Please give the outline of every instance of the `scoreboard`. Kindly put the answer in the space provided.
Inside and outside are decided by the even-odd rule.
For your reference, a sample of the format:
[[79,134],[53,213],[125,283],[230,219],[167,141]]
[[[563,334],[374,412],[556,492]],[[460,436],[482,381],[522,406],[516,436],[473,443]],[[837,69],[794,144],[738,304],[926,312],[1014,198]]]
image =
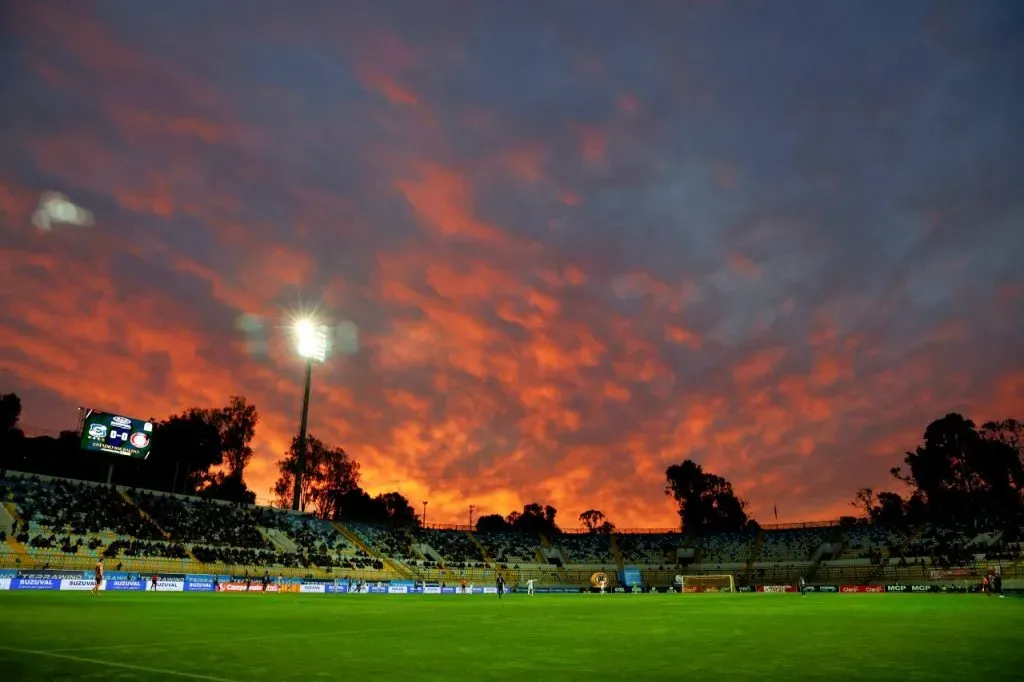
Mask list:
[[82,429],[81,448],[87,451],[126,456],[139,459],[145,459],[149,456],[154,425],[150,422],[85,408]]

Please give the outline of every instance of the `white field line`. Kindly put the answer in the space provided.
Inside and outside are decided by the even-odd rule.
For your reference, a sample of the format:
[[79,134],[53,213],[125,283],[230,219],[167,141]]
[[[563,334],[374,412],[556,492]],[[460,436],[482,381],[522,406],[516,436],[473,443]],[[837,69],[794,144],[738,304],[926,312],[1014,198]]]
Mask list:
[[154,674],[166,675],[210,682],[239,682],[230,679],[194,673],[115,662],[82,657],[59,653],[15,648],[0,646],[0,650],[22,654],[60,659],[102,666],[112,667]]

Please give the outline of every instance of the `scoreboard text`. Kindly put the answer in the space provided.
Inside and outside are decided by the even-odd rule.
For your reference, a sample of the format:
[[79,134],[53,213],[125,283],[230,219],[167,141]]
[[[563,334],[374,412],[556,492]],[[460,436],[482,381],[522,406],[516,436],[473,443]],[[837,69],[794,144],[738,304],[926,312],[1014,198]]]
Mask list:
[[149,455],[154,424],[145,421],[98,411],[87,408],[84,416],[81,443],[81,448],[85,450],[144,459]]

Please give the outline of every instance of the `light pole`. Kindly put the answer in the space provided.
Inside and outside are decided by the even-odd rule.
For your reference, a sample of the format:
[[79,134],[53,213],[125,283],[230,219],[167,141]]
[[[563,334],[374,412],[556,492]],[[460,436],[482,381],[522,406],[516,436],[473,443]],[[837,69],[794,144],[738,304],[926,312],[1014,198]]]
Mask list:
[[326,360],[328,341],[327,326],[316,324],[312,319],[301,319],[296,322],[293,329],[298,353],[305,361],[305,384],[298,441],[297,466],[294,478],[294,485],[292,509],[298,511],[305,505],[302,496],[302,480],[306,464],[308,411],[310,398],[312,369],[313,363],[323,364]]
[[473,514],[476,507],[472,504],[470,504],[469,507],[469,525],[471,531],[473,527]]
[[427,513],[427,507],[428,501],[423,501],[423,507],[422,524],[424,528],[426,527]]

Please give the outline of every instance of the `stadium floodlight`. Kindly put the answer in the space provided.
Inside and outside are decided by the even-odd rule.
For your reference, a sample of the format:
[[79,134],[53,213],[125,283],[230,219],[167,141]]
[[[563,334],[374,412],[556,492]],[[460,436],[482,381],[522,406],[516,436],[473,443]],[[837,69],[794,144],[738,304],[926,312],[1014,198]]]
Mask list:
[[298,442],[297,467],[295,471],[292,509],[299,512],[304,505],[301,498],[302,480],[306,462],[307,428],[313,363],[323,364],[326,360],[329,336],[328,327],[311,318],[306,317],[298,319],[294,322],[292,331],[295,339],[297,352],[306,362],[305,384]]

